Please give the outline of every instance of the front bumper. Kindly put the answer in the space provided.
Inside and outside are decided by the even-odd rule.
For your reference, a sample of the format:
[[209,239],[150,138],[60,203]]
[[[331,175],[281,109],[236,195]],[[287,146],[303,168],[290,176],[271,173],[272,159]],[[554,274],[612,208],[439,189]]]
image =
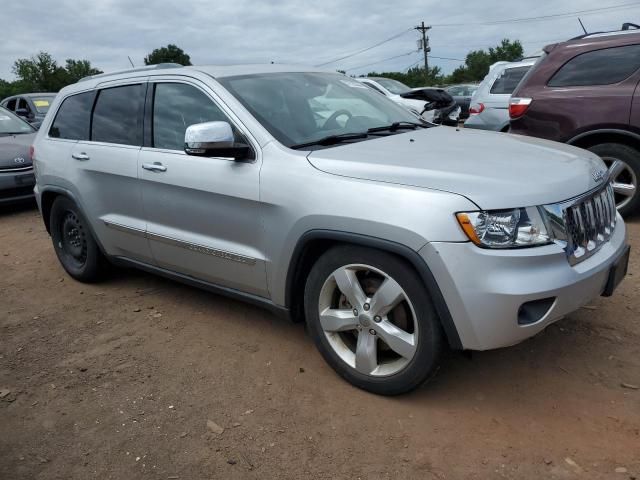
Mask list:
[[33,169],[10,172],[4,172],[0,169],[0,204],[16,203],[22,201],[28,200],[34,197],[34,193],[35,179]]
[[[433,242],[428,244],[419,251],[434,275],[449,309],[464,349],[484,350],[508,346],[518,343],[538,333],[551,323],[576,310],[601,295],[605,289],[611,268],[626,249],[626,232],[624,223],[619,215],[616,227],[611,239],[602,246],[596,254],[574,266],[569,265],[564,249],[557,245],[511,250],[495,250],[479,248],[470,242],[460,243]],[[527,302],[545,299],[554,299],[535,322],[524,325],[518,323],[520,307]]]

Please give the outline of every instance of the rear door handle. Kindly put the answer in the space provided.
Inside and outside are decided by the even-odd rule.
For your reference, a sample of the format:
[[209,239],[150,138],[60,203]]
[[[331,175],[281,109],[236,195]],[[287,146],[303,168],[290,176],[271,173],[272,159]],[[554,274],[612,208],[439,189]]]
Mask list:
[[86,161],[90,159],[90,157],[84,152],[80,152],[82,153],[73,153],[72,156],[75,160],[84,161]]
[[142,166],[143,169],[155,172],[163,172],[167,171],[167,167],[158,162],[153,162],[155,163],[143,163]]

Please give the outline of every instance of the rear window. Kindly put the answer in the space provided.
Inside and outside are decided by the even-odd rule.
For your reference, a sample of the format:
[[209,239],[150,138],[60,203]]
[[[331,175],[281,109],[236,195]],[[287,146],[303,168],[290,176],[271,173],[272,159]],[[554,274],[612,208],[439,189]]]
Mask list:
[[584,53],[575,57],[563,65],[547,84],[552,87],[604,85],[617,83],[626,79],[640,67],[640,45],[629,45],[625,46],[603,49]]
[[512,94],[515,89],[524,76],[529,70],[531,66],[522,66],[520,67],[514,67],[505,69],[500,76],[496,79],[491,88],[490,93],[493,94]]
[[89,140],[89,131],[91,110],[96,92],[87,92],[68,97],[63,102],[54,120],[49,132],[49,137],[76,140]]
[[91,136],[92,141],[138,146],[142,145],[142,124],[143,86],[139,84],[104,89],[99,92],[93,114]]
[[48,110],[55,97],[43,97],[39,98],[33,98],[32,101],[33,104],[38,113],[45,114]]

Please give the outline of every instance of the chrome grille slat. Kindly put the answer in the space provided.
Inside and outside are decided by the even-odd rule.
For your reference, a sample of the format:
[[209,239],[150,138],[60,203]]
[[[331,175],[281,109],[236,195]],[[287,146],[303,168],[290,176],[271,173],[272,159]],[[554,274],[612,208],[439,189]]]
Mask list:
[[616,219],[616,210],[612,184],[608,183],[601,189],[577,200],[568,205],[563,209],[563,213],[567,237],[567,243],[565,248],[570,264],[574,265],[593,255],[604,243],[608,241],[615,227]]
[[0,173],[19,172],[24,172],[29,171],[33,169],[33,165],[28,165],[30,166],[18,167],[0,167]]

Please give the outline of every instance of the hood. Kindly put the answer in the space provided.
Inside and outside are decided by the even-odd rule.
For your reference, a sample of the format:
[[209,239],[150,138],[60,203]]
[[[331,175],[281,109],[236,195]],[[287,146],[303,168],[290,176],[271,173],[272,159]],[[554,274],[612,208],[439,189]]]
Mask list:
[[[29,152],[29,148],[35,139],[36,133],[32,133],[30,134],[25,134],[6,136],[0,136],[0,169],[15,168],[30,166],[31,162]],[[19,160],[16,159],[23,159],[23,163]]]
[[533,138],[501,133],[443,127],[435,127],[310,152],[308,159],[311,164],[321,171],[337,175],[375,181],[408,185],[450,192],[465,196],[483,209],[500,209],[549,204],[568,199],[587,192],[602,183],[594,181],[594,173],[607,170],[604,163],[595,155],[587,151],[557,143]]

